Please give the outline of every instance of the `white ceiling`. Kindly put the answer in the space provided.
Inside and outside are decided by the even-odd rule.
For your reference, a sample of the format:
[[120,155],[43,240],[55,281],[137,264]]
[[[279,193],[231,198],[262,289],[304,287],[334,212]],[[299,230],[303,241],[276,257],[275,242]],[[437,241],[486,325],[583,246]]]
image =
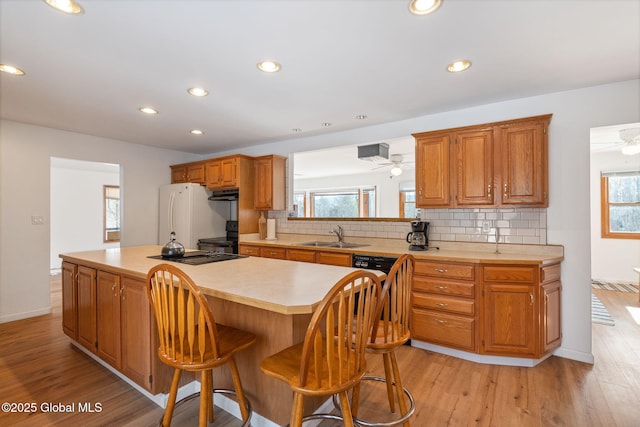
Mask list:
[[[446,0],[434,15],[415,16],[408,13],[408,0],[300,0],[134,1],[78,0],[86,13],[72,17],[54,10],[39,0],[0,0],[0,62],[15,65],[27,71],[23,78],[0,73],[0,116],[4,119],[201,154],[233,150],[252,145],[350,129],[493,102],[638,78],[640,74],[640,2],[635,0],[517,0]],[[258,72],[256,62],[271,58],[283,64],[280,72],[271,75]],[[449,62],[463,58],[474,62],[470,70],[454,75],[444,69]],[[194,98],[185,91],[191,86],[202,86],[211,92],[206,98]],[[147,104],[159,109],[159,116],[145,116],[136,110]],[[199,137],[187,133],[192,128],[201,128],[206,134]],[[366,121],[354,118],[364,113]]]

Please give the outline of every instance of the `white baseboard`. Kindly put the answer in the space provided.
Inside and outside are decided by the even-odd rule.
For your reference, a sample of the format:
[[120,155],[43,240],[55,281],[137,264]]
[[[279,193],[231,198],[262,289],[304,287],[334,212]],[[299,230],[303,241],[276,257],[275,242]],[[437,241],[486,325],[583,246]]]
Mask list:
[[594,364],[594,355],[591,353],[586,353],[568,349],[561,347],[554,351],[554,355],[560,357],[578,361],[590,364]]
[[28,318],[49,314],[51,313],[51,307],[47,307],[41,309],[9,315],[0,317],[0,323],[5,323]]

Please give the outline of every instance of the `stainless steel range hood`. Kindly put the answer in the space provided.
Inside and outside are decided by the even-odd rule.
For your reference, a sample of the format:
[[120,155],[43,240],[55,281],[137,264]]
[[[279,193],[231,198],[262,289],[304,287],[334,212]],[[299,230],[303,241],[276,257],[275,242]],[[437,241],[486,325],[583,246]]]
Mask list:
[[239,191],[236,187],[231,189],[213,190],[210,197],[208,199],[212,201],[231,201],[238,200],[239,195]]

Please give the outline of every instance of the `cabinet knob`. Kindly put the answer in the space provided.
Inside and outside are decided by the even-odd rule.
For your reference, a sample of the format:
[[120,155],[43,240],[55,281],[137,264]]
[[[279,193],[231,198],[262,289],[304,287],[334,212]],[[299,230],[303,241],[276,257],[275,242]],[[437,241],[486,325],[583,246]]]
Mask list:
[[492,186],[493,185],[489,184],[487,189],[488,191],[488,196],[491,197],[492,193]]
[[436,286],[435,288],[440,290],[444,290],[448,288],[447,287],[446,285],[439,285],[441,286]]
[[446,320],[436,319],[435,320],[436,322],[440,324],[446,324],[447,322]]
[[440,268],[435,268],[435,271],[439,273],[445,273],[449,270]]
[[508,198],[508,185],[506,182],[504,185],[503,196],[505,199]]
[[124,287],[122,287],[120,288],[121,300],[123,301],[125,300],[125,296]]
[[436,305],[440,307],[446,307],[449,305],[446,303],[437,303]]

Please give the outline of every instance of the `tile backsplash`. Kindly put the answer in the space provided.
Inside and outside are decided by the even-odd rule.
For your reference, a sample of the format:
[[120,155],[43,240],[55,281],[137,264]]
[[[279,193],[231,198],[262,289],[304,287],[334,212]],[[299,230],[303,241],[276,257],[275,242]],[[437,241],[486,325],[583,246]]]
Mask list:
[[[467,209],[421,209],[421,219],[429,222],[429,239],[435,241],[484,242],[495,242],[496,227],[499,231],[500,243],[547,245],[546,220],[547,210],[543,208],[523,208],[491,209],[469,208]],[[338,224],[344,229],[345,236],[380,238],[404,239],[410,230],[409,222],[377,221],[342,221],[338,219],[330,221],[296,220],[289,221],[285,211],[269,211],[269,218],[276,218],[276,229],[278,233],[328,235],[330,230]],[[490,229],[483,231],[483,225],[487,221]]]

